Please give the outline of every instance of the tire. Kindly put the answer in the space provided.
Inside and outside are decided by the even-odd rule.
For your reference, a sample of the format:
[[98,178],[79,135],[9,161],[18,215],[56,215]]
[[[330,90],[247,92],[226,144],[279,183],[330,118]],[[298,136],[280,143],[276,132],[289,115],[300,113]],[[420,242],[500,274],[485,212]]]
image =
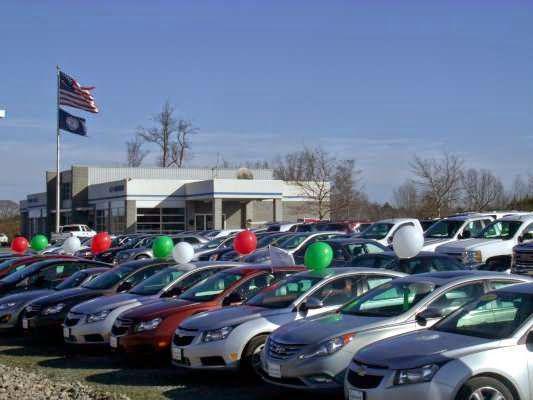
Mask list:
[[[490,399],[507,400],[518,400],[508,386],[498,379],[490,377],[475,377],[466,382],[457,395],[456,400],[486,400]],[[502,397],[494,396],[498,394]]]
[[260,361],[260,353],[264,346],[266,342],[268,335],[264,334],[255,337],[250,340],[244,349],[241,361],[241,368],[244,373],[250,376],[255,376],[259,377]]

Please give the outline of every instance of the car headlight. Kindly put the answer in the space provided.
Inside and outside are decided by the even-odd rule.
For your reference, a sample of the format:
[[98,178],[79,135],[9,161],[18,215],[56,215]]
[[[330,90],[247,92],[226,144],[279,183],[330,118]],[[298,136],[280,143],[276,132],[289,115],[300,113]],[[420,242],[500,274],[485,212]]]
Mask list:
[[351,342],[355,335],[355,333],[348,334],[330,339],[320,344],[315,348],[311,351],[300,355],[298,358],[302,360],[307,359],[318,357],[325,356],[333,354],[339,350],[347,344]]
[[136,325],[135,330],[135,332],[139,332],[151,330],[156,329],[162,321],[162,318],[157,318],[147,321],[143,321]]
[[65,304],[63,303],[58,303],[58,304],[45,308],[42,313],[44,315],[56,314],[63,310],[63,309],[65,306]]
[[463,255],[463,262],[464,264],[468,264],[481,263],[482,261],[482,255],[481,251],[477,250],[475,251],[465,251]]
[[5,310],[13,308],[18,304],[15,302],[9,302],[7,303],[0,304],[0,310]]
[[203,342],[205,343],[209,342],[225,340],[234,328],[234,327],[230,326],[226,326],[226,327],[221,328],[204,332],[202,339]]
[[86,318],[86,322],[88,323],[92,323],[100,321],[105,320],[111,311],[112,310],[102,310],[102,311],[92,314],[88,314]]
[[413,384],[427,382],[431,381],[439,369],[439,365],[435,364],[431,364],[417,368],[405,370],[398,370],[395,375],[394,384],[399,385]]

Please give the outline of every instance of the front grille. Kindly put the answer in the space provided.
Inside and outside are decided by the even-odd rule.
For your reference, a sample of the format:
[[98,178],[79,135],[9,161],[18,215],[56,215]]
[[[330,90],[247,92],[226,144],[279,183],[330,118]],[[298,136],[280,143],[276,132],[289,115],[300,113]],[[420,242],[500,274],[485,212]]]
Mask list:
[[363,362],[359,360],[354,358],[353,361],[354,364],[361,366],[366,367],[370,369],[381,369],[385,370],[389,368],[388,367],[384,365],[371,364]]
[[305,345],[297,344],[287,344],[275,341],[276,340],[268,339],[268,354],[271,358],[283,360],[291,358],[297,354]]
[[226,366],[225,362],[223,358],[219,356],[214,356],[210,357],[202,357],[200,360],[203,366]]
[[25,317],[30,318],[31,318],[39,314],[43,307],[42,305],[38,304],[32,304],[28,306],[27,306],[24,312]]
[[103,342],[104,341],[103,337],[99,334],[91,334],[89,335],[85,335],[84,338],[86,342],[97,343]]
[[363,372],[359,373],[355,372],[350,368],[347,375],[347,379],[350,384],[354,387],[360,389],[372,389],[378,387],[382,380],[383,380],[383,376],[375,375],[370,375]]
[[131,319],[119,318],[118,317],[112,328],[112,334],[116,336],[124,335],[128,333],[129,329],[135,325],[135,321]]
[[70,327],[71,327],[77,324],[80,320],[79,318],[69,318],[67,317],[64,322],[65,326]]
[[195,336],[188,336],[174,335],[173,342],[175,345],[180,346],[187,346],[191,344]]
[[517,252],[519,251],[515,252],[515,265],[518,267],[533,267],[533,253],[529,252]]

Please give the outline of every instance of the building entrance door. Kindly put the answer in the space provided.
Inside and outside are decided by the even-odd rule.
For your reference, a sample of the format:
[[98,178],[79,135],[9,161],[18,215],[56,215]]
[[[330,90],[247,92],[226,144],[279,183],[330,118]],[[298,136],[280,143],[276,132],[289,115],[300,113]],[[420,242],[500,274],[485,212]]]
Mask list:
[[198,230],[208,230],[213,229],[213,215],[211,214],[195,214],[195,229]]

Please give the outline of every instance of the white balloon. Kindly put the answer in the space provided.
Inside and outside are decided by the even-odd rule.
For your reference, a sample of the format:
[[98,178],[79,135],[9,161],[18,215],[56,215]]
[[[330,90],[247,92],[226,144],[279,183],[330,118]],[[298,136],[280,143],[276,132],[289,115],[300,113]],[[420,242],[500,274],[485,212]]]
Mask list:
[[195,253],[194,249],[190,243],[186,242],[180,242],[175,245],[172,253],[173,259],[179,264],[185,264],[190,262],[193,258]]
[[411,258],[417,255],[421,250],[423,246],[424,242],[424,237],[422,232],[419,228],[412,226],[404,226],[397,230],[394,235],[392,245],[393,245],[393,249],[396,254],[400,259],[404,259]]
[[81,243],[79,238],[75,236],[73,236],[66,239],[62,246],[63,251],[68,254],[73,254],[79,250],[81,249]]

